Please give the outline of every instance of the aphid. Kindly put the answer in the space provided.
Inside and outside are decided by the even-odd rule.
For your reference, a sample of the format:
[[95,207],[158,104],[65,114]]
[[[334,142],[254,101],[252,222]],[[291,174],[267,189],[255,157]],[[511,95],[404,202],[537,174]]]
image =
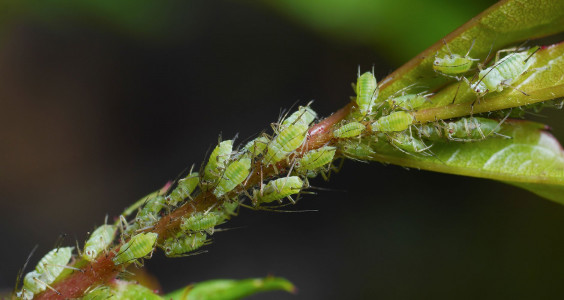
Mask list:
[[433,141],[444,139],[446,135],[443,128],[439,125],[440,124],[434,123],[428,124],[422,124],[419,126],[415,126],[415,128],[418,132],[418,137]]
[[192,173],[192,171],[189,175],[184,178],[179,180],[177,185],[175,188],[166,199],[168,205],[172,206],[176,206],[180,202],[187,198],[189,198],[191,194],[195,189],[198,185],[199,181],[199,173],[196,172]]
[[83,300],[104,300],[112,298],[114,296],[109,286],[100,285],[102,286],[98,286],[95,288],[86,293],[82,299]]
[[38,263],[36,267],[36,271],[41,274],[44,281],[48,284],[52,283],[60,274],[65,268],[72,256],[72,252],[75,247],[61,247],[52,250],[43,257]]
[[106,225],[99,226],[92,234],[85,244],[84,251],[82,257],[89,261],[93,261],[102,251],[106,250],[108,246],[112,243],[117,230],[117,225]]
[[417,93],[419,94],[407,94],[396,97],[391,97],[386,100],[390,106],[394,108],[398,107],[404,110],[409,111],[419,108],[429,101],[428,97],[433,94]]
[[251,160],[247,158],[242,158],[232,162],[227,166],[223,175],[219,180],[217,185],[213,191],[214,195],[217,197],[221,197],[226,193],[232,190],[246,179],[249,174],[250,170]]
[[267,165],[274,164],[278,162],[287,156],[299,147],[305,139],[308,130],[308,126],[302,123],[295,123],[297,124],[290,125],[285,128],[268,144],[267,151],[264,161]]
[[333,131],[333,136],[337,138],[346,138],[359,136],[365,129],[367,127],[363,124],[358,122],[352,122],[345,124],[338,128]]
[[534,56],[533,58],[534,53],[540,49],[539,47],[534,47],[526,51],[510,53],[498,61],[492,66],[480,71],[478,75],[478,81],[472,84],[471,85],[472,89],[480,96],[493,92],[500,92],[506,87],[511,87],[512,83],[532,66],[535,61]]
[[304,106],[300,106],[297,111],[293,113],[293,114],[286,118],[284,120],[281,125],[281,128],[284,128],[290,125],[295,124],[302,124],[308,126],[309,126],[310,123],[314,121],[317,116],[317,113],[308,106],[302,107]]
[[296,166],[295,168],[298,173],[306,173],[309,171],[314,171],[332,162],[337,148],[330,146],[325,146],[318,149],[312,150],[308,152],[301,158],[296,161]]
[[409,113],[402,111],[397,111],[390,114],[386,116],[381,117],[377,120],[371,124],[372,131],[389,132],[393,132],[406,130],[412,123],[414,121],[414,117]]
[[405,131],[403,132],[399,132],[391,134],[389,136],[390,141],[392,145],[400,150],[405,153],[422,153],[429,149],[432,146],[427,146],[424,142],[412,136],[410,132]]
[[372,72],[366,72],[360,76],[360,69],[359,74],[356,85],[354,88],[357,96],[356,101],[360,114],[364,117],[371,112],[379,93],[379,90],[375,76]]
[[267,203],[272,202],[276,200],[280,200],[286,197],[290,197],[291,195],[296,194],[300,192],[304,184],[302,180],[297,176],[290,176],[273,180],[263,187],[261,191],[255,191],[253,195],[253,200],[255,205],[262,203]]
[[225,201],[223,204],[223,217],[224,219],[228,219],[231,215],[236,215],[236,212],[235,212],[239,206],[239,202],[237,201]]
[[221,213],[212,211],[207,213],[198,213],[194,214],[188,218],[183,217],[180,226],[180,228],[185,232],[207,230],[211,235],[213,232],[213,228],[221,222],[223,221],[224,217]]
[[468,118],[462,118],[456,121],[447,123],[445,128],[448,138],[457,141],[465,141],[482,140],[493,134],[498,134],[500,127],[501,123],[495,120],[488,119],[484,118],[474,117]]
[[367,160],[373,157],[376,153],[369,144],[362,141],[358,142],[351,141],[345,144],[339,149],[345,157],[362,161]]
[[227,161],[229,160],[232,150],[233,140],[227,140],[220,143],[212,152],[210,156],[207,164],[204,170],[204,180],[212,182],[220,177]]
[[167,257],[177,257],[184,256],[185,253],[191,252],[205,245],[207,240],[207,234],[200,232],[190,234],[181,234],[177,237],[167,239],[161,247],[164,251]]
[[251,141],[245,145],[244,149],[251,154],[251,157],[254,158],[265,153],[263,152],[265,151],[270,140],[266,137],[265,136],[261,136]]
[[158,234],[150,232],[145,233],[141,233],[133,236],[128,242],[121,246],[120,250],[113,259],[114,264],[117,265],[129,262],[146,256],[154,250],[154,247],[157,240]]
[[480,59],[474,59],[468,56],[473,47],[475,40],[472,44],[470,48],[464,57],[463,57],[458,54],[453,54],[449,48],[446,41],[442,40],[449,54],[446,55],[442,58],[436,56],[433,63],[433,67],[434,71],[446,76],[459,78],[455,76],[465,73],[471,69],[474,61],[478,61]]
[[138,213],[135,219],[135,223],[127,228],[126,233],[129,234],[133,233],[136,230],[146,228],[154,225],[160,218],[160,214],[161,210],[165,207],[166,203],[166,198],[163,196],[156,196],[156,197],[148,199],[144,206]]
[[26,274],[23,281],[23,287],[21,291],[17,293],[17,297],[24,299],[32,299],[34,294],[37,294],[43,291],[48,287],[51,288],[49,284],[53,283],[66,267],[72,256],[73,247],[60,247],[52,250],[42,257],[36,266],[35,270]]

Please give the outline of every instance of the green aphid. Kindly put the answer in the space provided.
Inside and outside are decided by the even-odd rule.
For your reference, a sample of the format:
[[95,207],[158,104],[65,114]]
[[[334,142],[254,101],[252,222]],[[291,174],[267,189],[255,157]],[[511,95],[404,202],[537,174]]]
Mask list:
[[510,53],[498,61],[492,66],[480,71],[476,82],[471,84],[471,88],[480,96],[493,92],[501,92],[505,87],[509,87],[513,82],[529,69],[535,63],[534,53],[540,49],[539,47],[534,47],[526,51]]
[[239,202],[237,201],[224,201],[223,206],[222,213],[223,211],[223,218],[225,219],[229,219],[231,215],[236,215],[236,211],[239,206]]
[[113,259],[112,259],[115,265],[119,265],[125,263],[131,262],[144,257],[150,254],[154,249],[158,236],[158,234],[150,232],[145,233],[141,233],[133,236],[128,242],[121,246],[119,251]]
[[197,231],[201,231],[205,230],[212,235],[213,231],[213,228],[223,222],[224,218],[223,214],[217,212],[211,211],[207,213],[196,213],[188,218],[183,217],[181,221],[180,227],[184,232]]
[[392,133],[389,137],[392,145],[399,149],[403,152],[412,153],[423,153],[431,147],[426,145],[423,141],[414,137],[409,133],[405,131],[403,132]]
[[365,72],[365,73],[359,76],[355,87],[356,97],[356,103],[358,107],[360,113],[363,117],[371,113],[371,112],[379,93],[379,90],[376,79],[373,73],[369,72]]
[[23,281],[23,287],[21,291],[17,293],[17,297],[23,299],[33,299],[34,295],[39,293],[43,291],[47,288],[47,284],[44,280],[42,274],[36,271],[31,271],[26,274]]
[[113,240],[115,236],[117,229],[117,225],[107,225],[107,224],[99,227],[92,233],[87,241],[86,241],[82,257],[88,261],[92,261],[97,258],[99,254],[106,250]]
[[101,285],[87,292],[82,298],[82,300],[104,300],[109,299],[115,296],[111,289],[107,286]]
[[167,204],[171,206],[176,206],[179,202],[183,201],[188,198],[198,185],[199,181],[199,173],[194,172],[183,178],[178,181],[177,185],[167,198]]
[[308,106],[302,107],[304,106],[300,106],[296,112],[286,118],[281,124],[281,129],[285,128],[293,124],[300,124],[304,125],[309,126],[309,124],[313,122],[317,116],[317,113]]
[[428,96],[432,95],[430,94],[417,93],[419,94],[406,94],[401,96],[388,98],[387,100],[388,104],[393,108],[399,108],[403,110],[410,111],[415,110],[419,108],[428,102],[429,102]]
[[36,266],[36,270],[41,276],[43,281],[48,284],[52,283],[63,271],[70,260],[72,256],[72,252],[75,247],[61,247],[52,250],[48,253],[40,260]]
[[444,39],[443,42],[448,53],[442,57],[435,56],[435,59],[433,63],[433,67],[434,71],[446,76],[458,78],[455,76],[465,73],[471,69],[474,62],[480,59],[472,59],[469,55],[474,45],[475,40],[464,57],[458,54],[452,53],[448,45]]
[[150,300],[163,300],[163,298],[153,292],[152,290],[137,283],[120,280],[115,280],[112,286],[113,298],[110,299],[131,300],[137,299]]
[[219,180],[217,185],[213,191],[214,195],[219,198],[220,197],[234,189],[237,185],[241,184],[248,176],[250,172],[251,160],[247,158],[242,158],[232,162],[227,166],[223,175]]
[[500,122],[493,120],[484,118],[476,117],[472,117],[468,118],[462,118],[456,121],[446,123],[446,134],[448,138],[457,141],[471,141],[482,140],[493,134],[497,134],[500,129]]
[[362,161],[369,160],[374,157],[376,153],[371,146],[363,141],[360,142],[356,141],[351,141],[342,145],[340,150],[345,157]]
[[280,161],[285,158],[298,148],[302,144],[305,139],[308,129],[308,125],[300,123],[295,123],[297,124],[290,125],[283,129],[268,145],[267,149],[267,153],[263,161],[268,165],[274,164]]
[[251,158],[255,158],[260,155],[263,155],[266,149],[268,144],[271,141],[266,137],[264,135],[253,140],[246,144],[244,148],[251,156]]
[[220,143],[212,152],[210,156],[207,164],[204,170],[204,180],[211,182],[213,182],[219,178],[223,173],[224,168],[230,157],[232,151],[233,141],[231,140],[227,140]]
[[235,300],[245,298],[259,292],[264,292],[268,291],[281,290],[293,293],[295,292],[295,288],[291,282],[283,278],[270,277],[264,278],[256,278],[237,280],[221,279],[211,280],[195,284],[184,289],[179,290],[167,295],[167,297],[174,299],[201,300]]
[[291,195],[299,193],[303,187],[304,183],[298,176],[291,176],[277,179],[271,181],[263,187],[262,191],[255,191],[253,195],[253,201],[255,205],[262,203],[267,203],[282,199],[286,197],[290,197]]
[[360,135],[366,128],[367,127],[363,124],[358,122],[350,122],[348,123],[343,125],[333,131],[333,136],[337,138],[345,138],[356,137]]
[[371,124],[372,131],[387,132],[394,132],[406,130],[414,121],[414,117],[409,113],[402,111],[397,111],[390,114],[386,116],[381,117],[377,120]]
[[161,247],[164,251],[167,257],[179,257],[184,256],[188,253],[193,251],[207,244],[207,234],[200,232],[189,234],[180,233],[179,236],[167,239]]
[[332,162],[336,152],[336,148],[331,146],[325,146],[318,149],[312,150],[308,152],[301,158],[297,160],[295,168],[298,173],[306,173],[309,171],[315,171],[324,166]]

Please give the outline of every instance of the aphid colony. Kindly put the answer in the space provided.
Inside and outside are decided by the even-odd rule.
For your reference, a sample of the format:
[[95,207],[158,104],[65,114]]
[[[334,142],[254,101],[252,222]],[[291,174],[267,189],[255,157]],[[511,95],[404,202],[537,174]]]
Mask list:
[[[499,132],[504,120],[494,120],[482,117],[470,117],[424,124],[418,124],[412,112],[419,109],[425,108],[427,104],[432,104],[432,93],[424,91],[409,92],[417,88],[412,84],[387,98],[378,97],[379,89],[373,72],[367,72],[361,75],[359,71],[357,83],[352,85],[355,92],[353,109],[349,116],[334,128],[333,137],[339,139],[340,148],[344,154],[348,154],[354,157],[354,153],[359,151],[367,155],[372,155],[369,149],[355,149],[361,143],[355,143],[354,140],[369,135],[386,140],[390,145],[407,154],[419,153],[425,155],[433,155],[429,150],[434,142],[447,142],[451,141],[464,142],[480,141],[493,136],[508,138]],[[540,47],[535,47],[522,51],[512,49],[499,51],[494,64],[484,69],[478,63],[478,73],[471,79],[462,76],[472,70],[473,63],[478,60],[469,56],[472,46],[464,56],[452,53],[445,41],[445,47],[448,53],[442,57],[436,56],[432,66],[434,71],[443,76],[454,78],[460,82],[466,82],[478,99],[489,93],[498,92],[509,86],[529,69],[534,63],[534,54]],[[511,52],[500,59],[499,53]]]

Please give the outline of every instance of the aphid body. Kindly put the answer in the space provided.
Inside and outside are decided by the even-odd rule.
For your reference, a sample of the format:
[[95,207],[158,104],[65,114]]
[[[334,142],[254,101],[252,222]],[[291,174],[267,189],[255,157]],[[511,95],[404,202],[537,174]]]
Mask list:
[[309,126],[310,123],[314,121],[317,116],[317,113],[308,106],[302,107],[304,106],[300,106],[297,111],[285,119],[284,120],[281,125],[281,128],[284,128],[290,125],[295,124],[302,124],[308,126]]
[[478,81],[470,86],[478,95],[484,95],[490,92],[501,92],[505,87],[509,86],[519,77],[532,66],[535,61],[533,55],[540,47],[534,47],[526,51],[509,53],[492,66],[480,71],[478,77]]
[[304,184],[302,180],[297,176],[290,176],[273,180],[263,187],[262,191],[255,191],[253,196],[255,205],[262,203],[268,203],[276,200],[280,200],[284,198],[300,192]]
[[179,180],[177,185],[175,188],[166,199],[168,205],[172,206],[176,206],[180,202],[187,198],[189,198],[191,194],[195,189],[198,185],[199,181],[199,175],[196,171],[195,173],[191,173],[184,178]]
[[444,58],[436,57],[433,63],[433,70],[447,76],[451,75],[456,76],[465,73],[471,69],[474,62],[480,59],[473,59],[467,55],[463,57],[458,54],[448,54],[443,57]]
[[207,234],[200,232],[190,234],[181,234],[177,237],[167,239],[162,247],[167,257],[177,257],[182,256],[187,253],[195,250],[205,245],[207,240]]
[[381,117],[370,125],[373,131],[387,132],[393,132],[406,130],[413,122],[414,118],[411,114],[403,111],[397,111],[385,116]]
[[308,152],[301,158],[296,162],[296,171],[300,173],[304,173],[310,171],[314,171],[332,162],[337,148],[330,146],[325,146],[318,149],[312,150]]
[[245,145],[244,149],[251,154],[251,157],[254,158],[265,153],[263,152],[265,151],[270,140],[266,137],[265,136],[261,136],[251,141]]
[[232,162],[227,166],[223,175],[219,180],[217,185],[213,191],[214,195],[217,197],[221,197],[226,193],[232,190],[246,179],[250,172],[251,159],[244,157],[240,159]]
[[367,127],[363,124],[358,122],[350,122],[348,123],[343,125],[337,129],[336,128],[333,132],[333,136],[337,138],[346,138],[359,136],[365,129]]
[[222,141],[219,145],[215,147],[210,156],[208,162],[205,167],[204,172],[204,179],[211,182],[214,181],[220,177],[227,161],[229,160],[232,151],[233,141],[231,140],[225,140],[227,141]]
[[355,89],[356,95],[356,103],[360,112],[362,116],[365,116],[371,112],[379,93],[379,90],[376,79],[373,73],[369,72],[366,72],[358,77],[357,82]]
[[392,145],[403,151],[410,153],[419,153],[427,150],[431,147],[426,145],[422,141],[414,137],[408,132],[404,131],[405,132],[398,132],[391,135],[390,136],[391,141]]
[[108,225],[106,224],[99,227],[91,234],[90,238],[86,241],[84,249],[83,258],[89,261],[93,261],[100,253],[107,249],[112,242],[116,233],[117,229],[117,225]]
[[146,256],[153,251],[155,244],[157,240],[158,234],[151,232],[141,233],[133,236],[128,242],[121,246],[120,250],[113,259],[114,264],[117,265],[133,261],[137,259],[142,258]]
[[429,94],[426,95],[422,93],[417,94],[406,94],[401,96],[390,98],[386,100],[391,107],[398,107],[404,110],[410,111],[418,108],[422,106],[429,101],[428,98]]
[[345,157],[352,158],[360,160],[367,160],[373,157],[376,153],[368,143],[362,142],[356,142],[350,141],[352,142],[345,143],[340,149]]
[[74,247],[61,247],[52,250],[43,257],[39,262],[36,267],[36,271],[42,275],[43,281],[49,284],[53,282],[60,274],[71,259]]
[[198,213],[194,214],[188,218],[183,217],[181,222],[180,227],[184,232],[195,231],[210,230],[224,220],[224,216],[221,213],[212,211],[207,213]]
[[275,164],[287,156],[298,148],[302,143],[305,139],[308,129],[308,125],[301,123],[297,123],[288,126],[281,131],[268,145],[267,149],[267,153],[264,160],[267,165],[271,164]]
[[492,134],[499,132],[500,126],[498,121],[485,118],[475,117],[468,118],[462,118],[454,122],[450,122],[446,124],[446,129],[445,129],[449,139],[466,141],[467,140],[479,140],[484,139]]

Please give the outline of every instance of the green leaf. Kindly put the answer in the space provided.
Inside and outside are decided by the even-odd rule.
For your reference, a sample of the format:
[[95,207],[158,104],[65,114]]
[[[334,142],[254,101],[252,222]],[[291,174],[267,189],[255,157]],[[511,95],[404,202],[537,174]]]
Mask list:
[[[508,120],[501,127],[500,133],[512,138],[493,137],[477,142],[463,142],[447,141],[434,143],[431,148],[433,156],[425,156],[421,154],[406,155],[390,145],[385,138],[375,141],[375,137],[365,137],[355,149],[348,148],[343,154],[362,160],[371,160],[395,164],[408,167],[453,174],[493,179],[506,182],[529,190],[548,199],[564,204],[564,185],[564,151],[556,139],[547,131],[545,126],[535,122],[516,120]],[[373,153],[356,151],[355,150],[364,147],[370,147]]]
[[[475,41],[470,56],[483,61],[491,51],[495,52],[508,46],[525,40],[547,36],[564,31],[564,1],[558,0],[506,0],[497,3],[448,35],[444,39],[453,53],[466,53]],[[414,83],[434,90],[454,79],[435,74],[433,70],[432,65],[435,55],[443,56],[449,53],[441,40],[430,47],[388,76],[380,84],[380,97],[386,98],[400,90]]]
[[239,280],[221,279],[207,281],[195,284],[168,294],[163,298],[174,300],[233,300],[238,299],[255,294],[255,293],[268,291],[281,290],[293,293],[296,289],[291,282],[283,278],[275,277],[268,277],[264,278],[255,278]]
[[[455,83],[443,89],[431,99],[433,107],[415,112],[414,116],[420,122],[426,122],[441,119],[448,119],[476,113],[486,112],[522,106],[558,98],[564,97],[564,42],[544,48],[535,53],[535,62],[528,72],[520,76],[519,80],[515,82],[514,88],[505,88],[502,92],[490,93],[478,102],[473,103],[476,99],[476,95],[470,88],[466,82]],[[456,103],[449,105],[454,99]]]

